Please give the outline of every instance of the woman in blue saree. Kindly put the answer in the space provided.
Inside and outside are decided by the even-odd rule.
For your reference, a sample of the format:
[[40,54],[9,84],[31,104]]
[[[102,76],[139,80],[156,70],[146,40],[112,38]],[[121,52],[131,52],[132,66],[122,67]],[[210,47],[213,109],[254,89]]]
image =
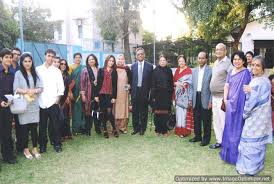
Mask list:
[[247,59],[242,51],[236,51],[232,56],[231,61],[234,67],[232,71],[227,75],[227,80],[224,89],[224,100],[226,108],[225,117],[225,124],[223,136],[222,141],[222,149],[220,153],[220,156],[222,160],[230,164],[236,164],[237,159],[238,155],[238,147],[242,130],[244,124],[244,120],[242,116],[244,108],[245,100],[245,94],[243,90],[243,86],[249,84],[251,77],[249,70],[246,68],[247,64]]
[[264,164],[266,149],[266,144],[272,143],[272,134],[271,111],[271,86],[269,80],[264,75],[264,59],[260,56],[256,56],[253,60],[251,65],[252,71],[254,77],[251,81],[249,85],[244,88],[246,95],[246,99],[243,116],[245,122],[241,136],[239,147],[239,152],[238,159],[236,165],[236,169],[239,174],[244,175],[255,175],[259,172],[264,168]]

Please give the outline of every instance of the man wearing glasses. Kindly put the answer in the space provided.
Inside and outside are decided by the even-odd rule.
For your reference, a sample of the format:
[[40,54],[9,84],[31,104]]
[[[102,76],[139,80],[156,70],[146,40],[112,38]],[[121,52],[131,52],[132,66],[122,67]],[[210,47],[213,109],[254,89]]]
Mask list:
[[144,135],[147,125],[148,110],[149,96],[151,85],[153,66],[153,65],[146,61],[145,60],[145,54],[144,49],[140,47],[136,49],[136,62],[132,65],[131,70],[132,68],[132,82],[131,86],[132,88],[131,92],[132,110],[132,116],[133,130],[132,135],[139,133],[140,135]]

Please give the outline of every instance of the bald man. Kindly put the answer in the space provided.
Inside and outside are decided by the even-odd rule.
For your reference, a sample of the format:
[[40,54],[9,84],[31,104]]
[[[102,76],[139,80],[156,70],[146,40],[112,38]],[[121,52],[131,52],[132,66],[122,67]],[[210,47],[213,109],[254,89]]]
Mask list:
[[215,134],[216,139],[216,143],[209,146],[212,149],[216,149],[221,147],[223,133],[225,121],[225,112],[221,110],[222,101],[224,94],[224,87],[226,80],[227,74],[232,70],[232,66],[229,58],[226,56],[227,52],[226,45],[222,43],[218,43],[216,46],[215,54],[217,59],[214,63],[212,70],[212,78],[210,84],[210,88],[212,96],[212,106],[213,118],[213,122],[212,122]]

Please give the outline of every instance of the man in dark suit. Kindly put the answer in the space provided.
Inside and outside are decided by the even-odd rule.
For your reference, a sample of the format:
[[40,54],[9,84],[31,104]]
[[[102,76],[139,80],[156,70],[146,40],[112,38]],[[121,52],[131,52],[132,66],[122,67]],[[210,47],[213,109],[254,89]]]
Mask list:
[[[196,142],[203,141],[199,144],[202,146],[205,146],[209,144],[211,135],[211,112],[212,104],[211,100],[210,83],[212,74],[212,70],[211,69],[207,64],[207,56],[206,52],[200,52],[198,55],[198,60],[199,66],[193,69],[192,75],[193,85],[193,96],[192,100],[194,111],[194,131],[195,137],[189,140],[191,142]],[[202,139],[201,130],[201,126],[203,123],[203,137]]]
[[144,60],[145,56],[144,48],[140,48],[140,47],[136,49],[136,61],[131,67],[132,75],[131,90],[132,112],[132,118],[133,130],[132,135],[134,135],[138,133],[140,133],[140,135],[144,135],[147,125],[147,124],[149,97],[151,85],[152,73],[153,69],[153,65]]

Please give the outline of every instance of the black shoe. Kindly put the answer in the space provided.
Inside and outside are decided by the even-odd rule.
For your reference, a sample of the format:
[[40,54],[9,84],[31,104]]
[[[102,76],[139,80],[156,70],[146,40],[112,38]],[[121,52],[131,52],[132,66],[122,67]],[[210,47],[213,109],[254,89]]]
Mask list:
[[214,149],[220,148],[221,146],[221,144],[217,143],[215,144],[213,144],[209,146],[209,148]]
[[144,131],[140,131],[140,135],[142,136],[146,133]]
[[197,142],[201,141],[201,138],[197,138],[195,137],[191,139],[190,138],[189,142]]
[[202,141],[200,144],[200,146],[206,146],[210,143],[208,142],[206,142]]
[[3,159],[4,162],[9,164],[13,164],[17,163],[16,159],[14,158],[10,158],[12,159]]
[[138,131],[134,131],[130,134],[133,135],[135,135],[140,132]]
[[47,148],[45,147],[40,147],[40,153],[46,153],[47,152]]
[[104,131],[104,134],[103,134],[106,139],[109,138],[108,132],[106,131]]
[[118,131],[114,131],[114,137],[118,138],[119,136]]
[[60,146],[54,146],[55,151],[58,153],[62,152],[62,147]]

